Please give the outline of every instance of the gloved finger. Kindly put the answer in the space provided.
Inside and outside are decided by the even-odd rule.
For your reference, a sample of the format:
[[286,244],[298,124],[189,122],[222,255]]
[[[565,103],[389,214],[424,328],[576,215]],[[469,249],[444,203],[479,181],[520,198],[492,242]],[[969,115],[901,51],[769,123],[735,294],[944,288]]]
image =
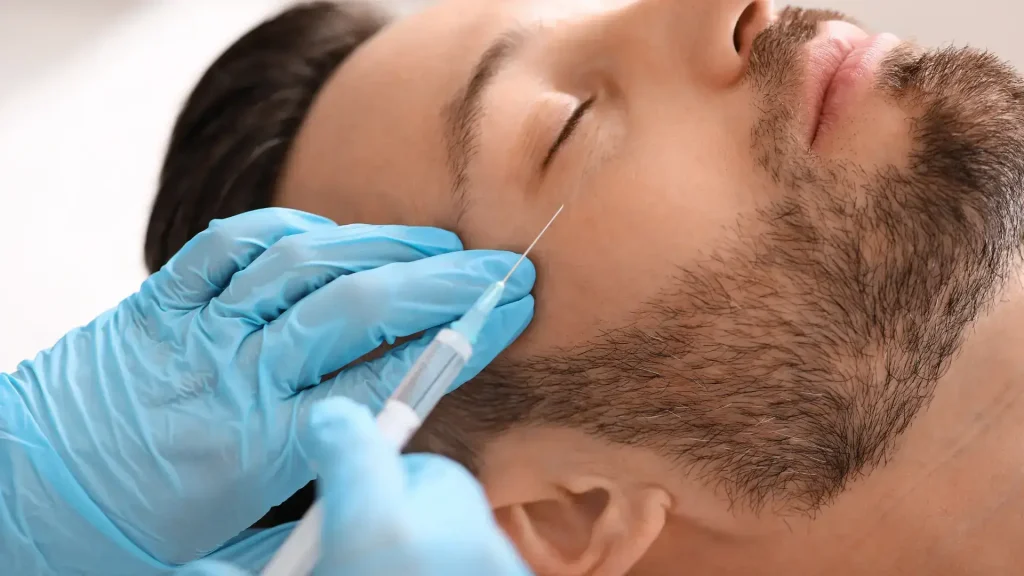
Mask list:
[[251,574],[234,566],[217,561],[211,560],[204,560],[190,563],[175,571],[175,576],[252,576]]
[[[405,471],[409,501],[415,501],[418,508],[423,515],[443,524],[447,520],[452,525],[482,525],[491,515],[491,508],[483,488],[477,479],[462,465],[445,457],[431,454],[410,454],[403,457],[402,462]],[[458,495],[458,505],[452,505],[452,495]]]
[[331,398],[312,407],[308,425],[300,436],[301,449],[319,478],[320,501],[323,508],[323,530],[325,535],[344,535],[344,543],[359,550],[363,541],[374,541],[388,534],[401,520],[405,496],[404,474],[398,449],[391,445],[378,430],[374,419],[366,408],[344,398]]
[[210,313],[220,317],[247,318],[258,324],[270,322],[301,299],[340,276],[372,269],[395,262],[409,262],[462,249],[462,243],[455,234],[435,228],[396,226],[351,225],[323,229],[287,237],[274,244],[245,269],[235,274],[227,288],[209,304]]
[[431,532],[454,526],[462,531],[461,543],[468,548],[474,548],[490,557],[488,574],[532,574],[523,561],[509,539],[503,534],[494,516],[493,510],[482,485],[466,468],[452,460],[432,454],[411,454],[403,457],[403,463],[406,475],[409,514],[428,521]]
[[268,248],[284,237],[337,226],[332,220],[304,212],[281,208],[268,208],[245,213],[223,220],[214,220],[207,229],[190,240],[168,263],[145,282],[141,291],[143,295],[153,298],[162,308],[186,310],[204,305],[226,288],[233,275],[246,267]]
[[[368,407],[374,413],[378,413],[404,377],[429,345],[439,329],[429,331],[415,341],[408,342],[371,361],[360,363],[344,371],[328,382],[303,391],[296,401],[308,406],[331,396],[343,396]],[[449,392],[473,378],[488,365],[506,348],[520,336],[532,319],[534,310],[534,298],[530,294],[521,299],[496,308],[484,325],[470,360],[460,373]]]
[[[260,345],[261,360],[271,370],[272,382],[284,387],[282,393],[286,395],[319,383],[322,375],[331,373],[375,349],[383,342],[391,344],[398,338],[412,335],[453,321],[464,314],[489,285],[503,278],[520,257],[512,253],[493,251],[460,251],[402,264],[393,264],[339,278],[302,300],[261,331],[262,340],[242,345]],[[532,288],[536,277],[535,269],[529,261],[524,261],[509,281],[499,306],[525,298]]]
[[291,522],[267,528],[251,528],[244,531],[204,558],[208,561],[214,560],[251,571],[262,570],[290,536],[296,527],[296,523]]

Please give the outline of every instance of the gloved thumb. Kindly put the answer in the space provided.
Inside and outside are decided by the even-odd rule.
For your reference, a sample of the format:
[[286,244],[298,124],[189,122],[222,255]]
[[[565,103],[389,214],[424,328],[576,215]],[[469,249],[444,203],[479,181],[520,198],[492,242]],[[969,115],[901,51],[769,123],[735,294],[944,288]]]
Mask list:
[[333,221],[313,214],[282,208],[268,208],[245,213],[223,220],[214,220],[208,228],[194,237],[158,271],[145,281],[140,291],[145,298],[158,304],[161,309],[190,310],[204,305],[226,288],[235,274],[248,266],[272,245],[286,237],[338,226]]
[[247,572],[231,565],[216,561],[210,560],[203,560],[188,564],[175,572],[175,576],[253,576]]

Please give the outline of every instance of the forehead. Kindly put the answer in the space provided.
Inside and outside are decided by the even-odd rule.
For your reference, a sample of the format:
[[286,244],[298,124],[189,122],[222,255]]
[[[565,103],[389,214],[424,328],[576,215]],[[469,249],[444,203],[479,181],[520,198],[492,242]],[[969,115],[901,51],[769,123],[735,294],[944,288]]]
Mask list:
[[399,66],[423,65],[435,80],[457,78],[463,82],[475,60],[497,36],[517,27],[535,28],[552,27],[571,20],[635,3],[641,0],[442,0],[422,11],[395,23],[372,39],[358,55],[358,59],[388,61],[403,59]]
[[[341,221],[386,221],[407,224],[451,226],[445,215],[453,212],[449,203],[451,192],[445,136],[445,107],[463,89],[477,61],[493,42],[512,29],[550,26],[620,4],[625,0],[447,0],[390,25],[354,52],[321,90],[296,141],[280,194],[288,205],[313,209],[317,198],[338,196],[340,190],[359,190],[359,198],[339,198],[345,206],[345,214],[325,214]],[[401,214],[393,212],[397,204],[405,208]]]
[[511,22],[501,1],[476,2],[456,0],[441,3],[387,27],[353,52],[322,87],[295,141],[278,194],[279,204],[320,213],[341,222],[391,222],[396,224],[446,226],[444,199],[449,184],[445,176],[446,157],[442,132],[441,109],[473,65],[474,55],[493,33]]

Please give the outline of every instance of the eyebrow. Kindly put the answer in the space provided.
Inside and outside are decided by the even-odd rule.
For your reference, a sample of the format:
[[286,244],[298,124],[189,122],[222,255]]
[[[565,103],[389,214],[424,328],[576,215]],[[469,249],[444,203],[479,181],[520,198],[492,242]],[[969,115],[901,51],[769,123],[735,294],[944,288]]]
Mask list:
[[442,109],[442,115],[445,119],[445,135],[448,165],[452,184],[452,193],[458,209],[458,220],[465,211],[467,198],[468,167],[476,148],[480,133],[480,122],[482,118],[482,100],[487,88],[505,65],[509,62],[525,41],[526,35],[522,27],[506,31],[498,36],[481,56],[475,65],[465,85]]

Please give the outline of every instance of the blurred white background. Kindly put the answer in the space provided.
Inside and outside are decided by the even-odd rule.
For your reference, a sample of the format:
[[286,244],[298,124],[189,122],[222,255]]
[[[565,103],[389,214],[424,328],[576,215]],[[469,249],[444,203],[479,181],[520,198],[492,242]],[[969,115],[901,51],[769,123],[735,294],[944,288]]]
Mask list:
[[[5,309],[0,324],[0,371],[12,370],[17,362],[54,343],[68,329],[84,323],[135,290],[144,277],[141,254],[144,229],[166,140],[179,106],[206,66],[232,41],[287,0],[0,0],[0,291]],[[806,0],[803,5],[835,8],[849,13],[876,31],[889,31],[933,45],[953,42],[989,48],[1024,69],[1024,48],[1019,25],[1024,8],[1008,0],[932,0]],[[426,0],[404,0],[413,5]]]

